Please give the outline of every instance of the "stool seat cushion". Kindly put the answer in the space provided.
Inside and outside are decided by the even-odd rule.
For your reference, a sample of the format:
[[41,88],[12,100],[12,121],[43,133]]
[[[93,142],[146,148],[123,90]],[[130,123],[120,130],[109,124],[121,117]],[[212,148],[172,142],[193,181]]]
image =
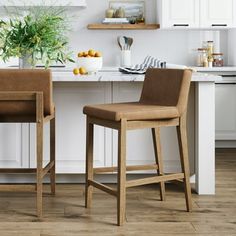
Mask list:
[[[8,92],[6,91],[15,92],[43,92],[43,96],[44,116],[50,115],[54,113],[54,106],[52,96],[52,83],[51,74],[50,70],[34,69],[20,69],[22,70],[14,69],[0,69],[0,91]],[[36,112],[36,108],[35,101],[0,101],[0,116],[2,120],[7,119],[13,117],[25,117],[34,116],[35,118]]]
[[130,102],[128,103],[117,103],[111,104],[91,105],[85,106],[83,111],[84,113],[85,114],[89,116],[106,120],[119,121],[122,119],[133,120],[146,120],[163,119],[167,119],[176,118],[180,116],[178,109],[174,106],[166,106],[150,105],[139,102]]

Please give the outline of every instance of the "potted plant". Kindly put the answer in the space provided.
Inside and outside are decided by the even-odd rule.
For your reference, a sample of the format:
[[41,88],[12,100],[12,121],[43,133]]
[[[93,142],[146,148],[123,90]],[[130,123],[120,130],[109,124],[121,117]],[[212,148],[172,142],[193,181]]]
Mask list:
[[0,56],[5,63],[10,57],[19,57],[20,61],[20,67],[28,68],[33,67],[38,63],[43,64],[47,68],[53,63],[61,62],[63,64],[69,61],[74,62],[71,58],[71,54],[68,50],[68,40],[66,36],[68,32],[68,27],[67,20],[65,16],[65,9],[59,8],[34,7],[28,9],[26,16],[18,16],[8,21],[0,20]]

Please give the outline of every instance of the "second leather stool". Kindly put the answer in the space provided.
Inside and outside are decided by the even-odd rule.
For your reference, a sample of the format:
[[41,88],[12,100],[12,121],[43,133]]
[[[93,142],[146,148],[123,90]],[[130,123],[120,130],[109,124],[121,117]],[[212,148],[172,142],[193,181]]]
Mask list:
[[[190,70],[164,69],[149,69],[146,74],[140,101],[135,102],[111,104],[91,105],[84,107],[84,112],[87,116],[86,166],[86,207],[91,207],[92,199],[92,193],[93,187],[100,189],[116,197],[117,197],[117,224],[121,225],[125,222],[126,199],[126,188],[155,183],[160,183],[161,200],[165,199],[165,181],[178,180],[183,180],[185,187],[185,195],[187,211],[191,211],[192,206],[190,180],[186,126],[186,116],[189,91],[192,73]],[[152,129],[154,145],[154,150],[156,158],[155,164],[143,166],[126,166],[126,132],[129,130],[142,129],[147,128]],[[94,125],[102,126],[118,130],[118,167],[93,168],[93,153]],[[182,172],[171,174],[163,174],[163,167],[160,140],[160,127],[176,126],[179,144]],[[113,189],[94,180],[94,174],[112,172],[118,170],[118,183],[117,190]],[[150,170],[153,169],[157,170],[157,176],[134,180],[126,181],[126,171],[139,170]]]

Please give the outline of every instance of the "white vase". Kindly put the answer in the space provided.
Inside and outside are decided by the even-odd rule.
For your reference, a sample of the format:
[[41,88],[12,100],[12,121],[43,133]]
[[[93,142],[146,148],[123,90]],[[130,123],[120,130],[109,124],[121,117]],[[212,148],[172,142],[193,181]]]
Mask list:
[[30,55],[25,55],[19,58],[19,68],[22,69],[30,69],[34,67],[30,62]]
[[121,50],[121,66],[124,67],[130,67],[131,65],[131,51],[129,50]]

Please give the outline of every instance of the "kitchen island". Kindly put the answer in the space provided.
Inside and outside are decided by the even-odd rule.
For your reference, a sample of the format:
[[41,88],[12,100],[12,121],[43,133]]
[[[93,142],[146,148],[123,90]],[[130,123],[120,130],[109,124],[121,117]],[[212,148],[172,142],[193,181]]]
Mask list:
[[[189,107],[189,116],[188,120],[189,132],[189,146],[190,160],[192,168],[192,174],[195,174],[196,189],[199,194],[215,194],[215,82],[221,80],[221,77],[198,73],[193,73]],[[68,72],[54,72],[53,75],[56,96],[60,94],[60,89],[63,89],[64,83],[71,84],[71,86],[81,86],[74,84],[80,82],[82,86],[91,86],[91,92],[93,92],[94,86],[98,88],[96,83],[100,82],[104,91],[102,102],[99,98],[93,102],[87,101],[87,103],[98,103],[132,101],[139,99],[144,78],[144,75],[135,75],[123,74],[113,69],[105,69],[96,75],[88,76],[78,76],[68,75]],[[142,131],[132,135],[128,138],[128,146],[139,146],[138,150],[134,154],[128,151],[128,155],[127,160],[128,164],[139,164],[150,163],[154,158],[151,145],[149,145],[150,141],[149,133]],[[178,158],[174,158],[173,155],[178,156],[178,150],[175,138],[172,138],[174,130],[166,130],[163,134],[163,141],[164,149],[171,149],[168,147],[173,147],[173,150],[163,150],[165,159],[166,169],[167,172],[177,171],[178,162]],[[105,134],[105,145],[112,144],[105,152],[106,159],[104,164],[107,166],[116,164],[116,154],[117,148],[116,143],[116,134]],[[109,160],[109,151],[113,158]],[[113,141],[108,141],[110,135]],[[95,154],[100,151],[95,149]],[[89,84],[83,84],[87,82]]]
[[[53,70],[52,72],[54,88],[54,101],[56,105],[56,115],[57,173],[64,174],[83,174],[85,170],[85,117],[82,112],[83,106],[87,104],[120,102],[127,101],[137,101],[140,97],[144,76],[142,75],[132,75],[122,74],[115,69],[108,68],[94,75],[78,76],[74,76],[70,70],[65,69]],[[188,132],[189,152],[192,178],[191,181],[196,183],[196,191],[200,194],[215,194],[215,82],[221,80],[221,77],[199,73],[193,73],[188,112]],[[8,135],[15,148],[21,152],[14,153],[10,147],[4,147],[5,160],[0,160],[0,164],[4,167],[35,167],[35,161],[35,125],[33,124],[22,124],[14,126],[16,128],[7,128],[12,133]],[[154,163],[154,156],[150,130],[140,130],[138,131],[129,131],[127,139],[127,165],[140,165]],[[95,166],[111,166],[116,165],[117,157],[117,132],[109,129],[101,127],[95,127],[95,145],[94,150]],[[175,172],[180,169],[180,165],[176,131],[172,128],[164,128],[161,131],[162,139],[164,164],[166,172]],[[45,160],[48,159],[49,149],[48,125],[45,130]],[[103,180],[107,182],[111,182],[115,179],[108,175],[104,175]],[[12,138],[16,131],[17,132],[16,139]],[[150,174],[146,172],[140,174]],[[4,139],[3,135],[0,139]],[[10,157],[10,161],[6,160]]]

